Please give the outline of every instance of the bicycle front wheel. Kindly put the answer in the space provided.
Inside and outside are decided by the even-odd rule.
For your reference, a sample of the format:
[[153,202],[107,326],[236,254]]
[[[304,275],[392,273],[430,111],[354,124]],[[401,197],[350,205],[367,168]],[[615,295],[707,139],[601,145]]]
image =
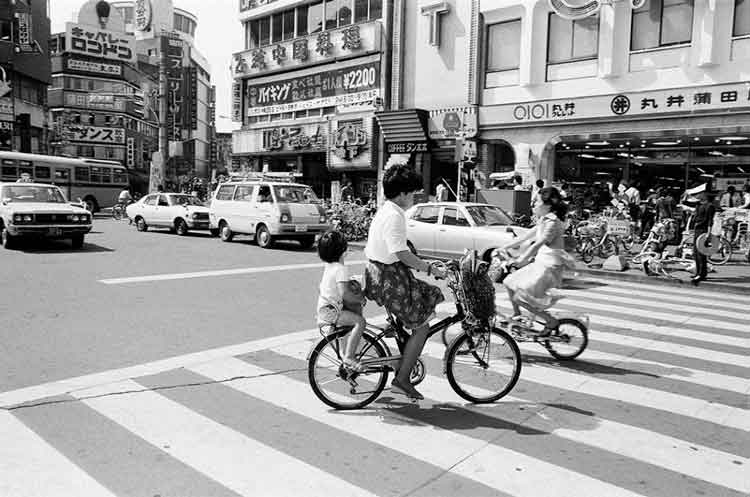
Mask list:
[[115,220],[121,220],[123,216],[124,210],[122,206],[118,204],[113,207],[112,211],[112,215]]
[[[345,330],[330,334],[319,342],[310,353],[308,364],[308,378],[313,391],[320,400],[334,409],[343,410],[359,409],[374,401],[385,388],[389,372],[383,364],[373,365],[358,373],[348,371],[343,364],[344,350],[348,337],[349,331]],[[357,360],[361,362],[370,359],[380,359],[389,356],[383,345],[370,335],[363,334],[356,353]]]
[[515,341],[502,329],[494,328],[486,333],[471,335],[465,333],[457,337],[449,346],[446,357],[446,372],[449,383],[456,393],[466,400],[476,403],[488,403],[496,401],[509,393],[518,381],[521,369],[521,354]]
[[710,256],[708,258],[711,263],[715,265],[723,265],[727,263],[731,258],[733,250],[731,244],[725,238],[721,238],[720,243],[719,250]]

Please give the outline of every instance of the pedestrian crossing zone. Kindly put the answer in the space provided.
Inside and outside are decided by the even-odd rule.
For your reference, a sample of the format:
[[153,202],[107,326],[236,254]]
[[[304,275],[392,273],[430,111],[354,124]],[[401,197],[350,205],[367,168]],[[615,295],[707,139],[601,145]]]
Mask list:
[[[747,496],[750,492],[750,363],[750,297],[719,294],[699,289],[655,287],[637,283],[578,280],[569,283],[557,312],[587,314],[591,320],[589,348],[574,362],[558,362],[537,343],[520,343],[524,361],[519,383],[508,396],[490,405],[469,405],[452,391],[442,372],[443,345],[436,336],[427,344],[423,358],[429,375],[418,388],[427,398],[417,405],[387,391],[365,410],[341,412],[332,410],[315,398],[307,381],[306,355],[319,336],[317,329],[282,333],[274,337],[37,386],[0,393],[0,497],[176,496],[515,496],[522,497]],[[501,311],[509,308],[506,296],[498,292],[497,303]],[[450,314],[452,303],[443,303],[439,311]]]

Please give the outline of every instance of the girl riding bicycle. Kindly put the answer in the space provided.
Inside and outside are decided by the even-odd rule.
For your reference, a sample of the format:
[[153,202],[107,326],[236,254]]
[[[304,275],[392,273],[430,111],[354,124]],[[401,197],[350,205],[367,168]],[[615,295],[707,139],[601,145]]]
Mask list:
[[539,336],[547,336],[557,329],[559,323],[557,319],[545,310],[550,307],[561,297],[551,290],[561,287],[564,270],[575,268],[574,259],[564,249],[564,222],[568,207],[555,187],[548,187],[540,190],[532,202],[533,214],[539,219],[536,230],[532,231],[517,241],[503,247],[502,251],[518,247],[528,240],[535,240],[512,264],[518,266],[519,270],[507,276],[503,282],[508,292],[514,313],[511,319],[520,319],[522,307],[531,313],[544,319],[546,325]]

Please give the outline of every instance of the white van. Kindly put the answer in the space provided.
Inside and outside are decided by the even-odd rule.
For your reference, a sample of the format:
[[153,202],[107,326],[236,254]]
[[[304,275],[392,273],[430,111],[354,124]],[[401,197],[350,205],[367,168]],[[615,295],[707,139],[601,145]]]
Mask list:
[[312,247],[317,236],[330,228],[323,205],[309,186],[282,180],[262,177],[258,179],[240,179],[220,184],[214,193],[209,210],[210,226],[212,233],[220,236],[221,240],[228,242],[236,235],[248,235],[254,238],[260,247],[271,248],[276,240],[282,239],[297,240],[305,248]]

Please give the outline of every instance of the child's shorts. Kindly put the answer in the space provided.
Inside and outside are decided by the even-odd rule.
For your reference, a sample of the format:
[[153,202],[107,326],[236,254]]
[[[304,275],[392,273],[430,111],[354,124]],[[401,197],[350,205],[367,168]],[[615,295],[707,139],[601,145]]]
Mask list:
[[318,324],[323,325],[335,325],[339,318],[340,312],[335,306],[331,305],[326,305],[318,309],[318,317],[317,315]]

